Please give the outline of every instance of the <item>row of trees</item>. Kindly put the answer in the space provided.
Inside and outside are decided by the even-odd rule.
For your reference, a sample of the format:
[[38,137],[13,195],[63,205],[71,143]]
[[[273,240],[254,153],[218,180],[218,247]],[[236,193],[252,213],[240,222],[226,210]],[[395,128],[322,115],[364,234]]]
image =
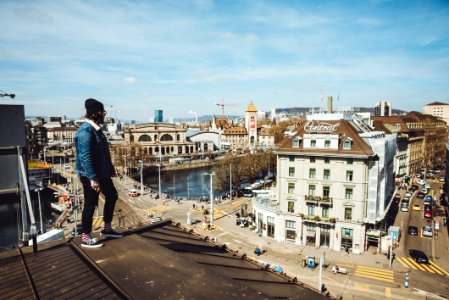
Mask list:
[[213,169],[216,175],[214,181],[215,188],[226,190],[230,185],[230,172],[232,175],[232,188],[234,191],[238,190],[240,183],[248,183],[253,182],[257,179],[263,178],[265,176],[270,172],[272,174],[276,174],[276,157],[272,151],[267,151],[241,156],[234,156],[229,154],[217,165]]

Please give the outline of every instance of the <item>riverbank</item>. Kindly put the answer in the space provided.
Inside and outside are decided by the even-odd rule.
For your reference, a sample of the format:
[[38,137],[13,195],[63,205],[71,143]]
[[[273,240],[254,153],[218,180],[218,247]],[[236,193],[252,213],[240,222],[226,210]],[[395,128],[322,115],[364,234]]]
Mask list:
[[[215,159],[211,160],[198,160],[194,161],[186,162],[182,164],[170,163],[163,162],[160,168],[161,172],[164,171],[172,171],[185,170],[201,168],[214,166],[220,163],[220,159]],[[144,165],[144,172],[147,174],[159,173],[159,165]]]

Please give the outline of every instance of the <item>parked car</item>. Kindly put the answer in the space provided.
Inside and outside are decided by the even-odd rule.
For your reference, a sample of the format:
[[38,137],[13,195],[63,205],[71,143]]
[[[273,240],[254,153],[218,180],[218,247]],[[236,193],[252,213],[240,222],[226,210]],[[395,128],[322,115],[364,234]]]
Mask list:
[[422,193],[427,194],[428,193],[428,189],[427,188],[423,188],[421,191]]
[[409,210],[409,203],[402,203],[401,205],[401,209],[399,209],[403,212],[408,212]]
[[424,183],[424,188],[429,189],[431,188],[429,184],[427,182],[425,185]]
[[[432,218],[432,211],[426,210],[428,211],[424,211],[424,214],[423,214],[425,218]],[[424,236],[424,233],[423,234]]]
[[420,199],[424,199],[425,195],[422,191],[418,193],[417,198]]
[[408,197],[408,198],[412,197],[412,194],[414,193],[408,192],[404,195],[404,197]]
[[410,198],[406,197],[405,196],[402,200],[402,203],[409,203],[410,202]]
[[423,205],[430,206],[432,203],[430,200],[426,199],[423,203]]
[[414,206],[413,204],[413,210],[416,211],[420,211],[421,207],[419,204],[415,204]]
[[409,190],[413,192],[417,191],[419,188],[417,185],[412,185]]
[[410,251],[409,249],[409,254],[415,261],[415,262],[419,263],[428,264],[429,262],[429,260],[425,253],[419,250],[411,249]]
[[140,193],[135,189],[131,189],[128,194],[129,196],[134,197],[140,196]]
[[439,179],[440,182],[445,182],[445,177],[444,176],[440,176]]
[[417,180],[417,182],[419,185],[423,185],[427,183],[426,182],[424,179],[421,179]]
[[427,195],[425,197],[426,202],[427,200],[432,201],[433,200],[432,197],[433,196]]
[[422,235],[424,236],[431,237],[433,236],[433,234],[431,226],[424,226],[423,229]]
[[409,226],[408,229],[408,234],[413,235],[418,235],[418,228],[415,226]]

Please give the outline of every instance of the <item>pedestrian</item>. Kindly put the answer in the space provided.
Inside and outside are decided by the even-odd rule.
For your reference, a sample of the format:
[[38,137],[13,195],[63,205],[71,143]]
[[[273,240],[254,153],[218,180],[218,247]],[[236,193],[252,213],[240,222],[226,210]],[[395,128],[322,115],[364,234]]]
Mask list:
[[349,248],[350,247],[346,246],[345,251],[346,251],[346,255],[349,256],[350,252],[349,253]]
[[75,137],[76,157],[76,170],[81,182],[83,186],[84,198],[84,207],[82,213],[82,247],[95,248],[103,246],[97,239],[91,236],[93,216],[97,206],[100,192],[104,195],[105,199],[103,214],[103,225],[100,235],[107,237],[122,237],[122,234],[118,233],[113,230],[111,225],[115,204],[118,198],[118,193],[112,181],[111,177],[115,176],[115,170],[111,160],[109,149],[109,144],[100,127],[104,122],[106,112],[102,103],[92,98],[85,100],[85,106],[86,110],[85,121],[78,130]]

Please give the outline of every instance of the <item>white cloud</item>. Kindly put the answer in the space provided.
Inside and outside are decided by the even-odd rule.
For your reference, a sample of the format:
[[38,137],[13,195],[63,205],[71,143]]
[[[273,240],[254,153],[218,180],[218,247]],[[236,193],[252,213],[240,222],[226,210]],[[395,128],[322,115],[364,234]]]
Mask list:
[[122,80],[127,84],[133,84],[138,82],[138,80],[134,77],[126,77]]

